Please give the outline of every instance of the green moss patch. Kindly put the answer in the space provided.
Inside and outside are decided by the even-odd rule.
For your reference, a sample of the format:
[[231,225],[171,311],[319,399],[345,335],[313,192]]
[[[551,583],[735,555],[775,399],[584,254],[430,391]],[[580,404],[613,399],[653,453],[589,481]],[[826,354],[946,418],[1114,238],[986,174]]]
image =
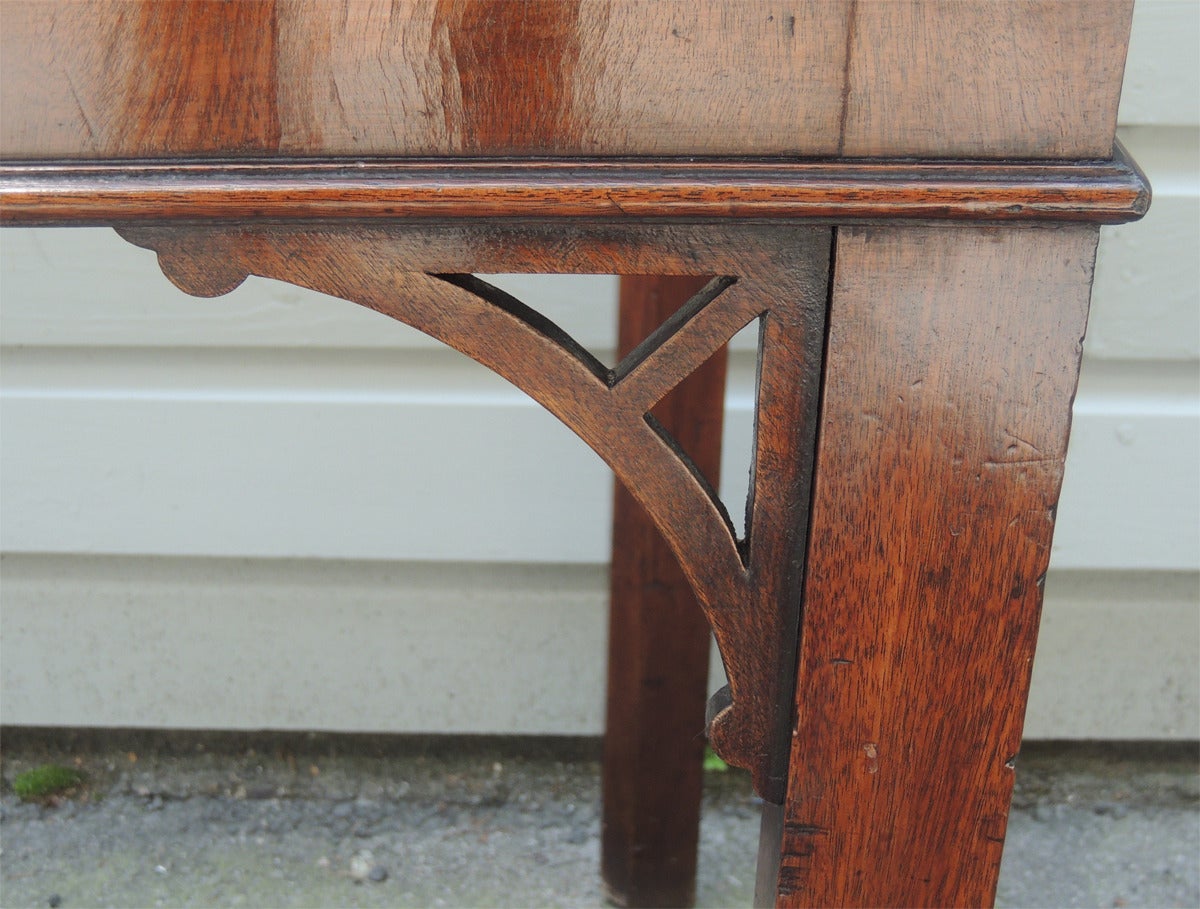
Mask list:
[[69,794],[83,784],[84,780],[83,774],[76,770],[58,765],[48,764],[21,773],[12,780],[12,788],[19,797],[26,801],[42,800]]

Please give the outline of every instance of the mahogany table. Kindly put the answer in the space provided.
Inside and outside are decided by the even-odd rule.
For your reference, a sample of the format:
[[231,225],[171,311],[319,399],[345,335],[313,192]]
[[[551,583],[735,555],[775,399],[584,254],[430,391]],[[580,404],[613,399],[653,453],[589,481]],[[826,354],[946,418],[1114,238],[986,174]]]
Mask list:
[[[193,295],[222,295],[251,274],[292,282],[378,310],[444,341],[517,384],[569,426],[610,465],[621,482],[616,505],[603,868],[613,899],[632,905],[684,905],[692,899],[704,666],[711,627],[730,682],[708,705],[709,741],[728,762],[749,769],[765,804],[757,899],[783,906],[988,905],[1001,856],[1086,317],[1098,226],[1140,217],[1150,189],[1113,139],[1132,4],[1126,0],[687,0],[194,0],[49,0],[0,6],[0,216],[5,224],[112,225],[130,242],[156,250],[166,276]],[[622,361],[609,370],[536,311],[472,275],[505,271],[622,274]],[[714,489],[725,341],[752,322],[760,333],[754,465],[743,539]]]

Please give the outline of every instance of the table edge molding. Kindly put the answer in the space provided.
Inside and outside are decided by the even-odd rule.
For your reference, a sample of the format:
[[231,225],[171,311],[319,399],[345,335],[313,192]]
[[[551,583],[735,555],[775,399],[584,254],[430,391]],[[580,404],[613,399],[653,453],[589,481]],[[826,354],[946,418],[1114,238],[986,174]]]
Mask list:
[[676,220],[810,220],[836,222],[882,219],[1019,222],[1065,221],[1110,224],[1138,220],[1149,208],[1151,188],[1142,171],[1118,142],[1109,161],[1024,161],[681,159],[305,159],[26,161],[0,161],[0,225],[80,226],[155,222],[240,221],[248,218],[294,221],[504,218],[627,220],[657,218]]

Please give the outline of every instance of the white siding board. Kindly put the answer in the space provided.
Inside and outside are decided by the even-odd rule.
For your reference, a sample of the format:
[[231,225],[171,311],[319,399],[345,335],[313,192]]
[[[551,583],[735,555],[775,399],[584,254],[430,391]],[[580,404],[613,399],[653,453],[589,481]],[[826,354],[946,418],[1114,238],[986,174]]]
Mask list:
[[1200,5],[1193,0],[1136,0],[1119,114],[1120,124],[1171,125],[1197,125],[1200,120]]
[[1075,415],[1050,565],[1061,568],[1194,571],[1200,569],[1200,531],[1197,517],[1200,513],[1200,417],[1131,412]]
[[1102,228],[1085,350],[1088,356],[1107,359],[1190,360],[1200,359],[1200,129],[1139,129],[1123,131],[1123,136],[1152,183],[1154,197],[1150,211],[1141,222]]
[[0,486],[0,543],[5,551],[362,559],[598,562],[608,543],[609,477],[606,468],[569,431],[531,403],[455,404],[354,399],[131,397],[6,397],[0,418],[7,443]]
[[[252,277],[228,295],[211,299],[192,298],[173,286],[159,271],[155,253],[129,245],[108,228],[12,228],[0,232],[0,292],[5,297],[0,339],[5,346],[40,346],[348,348],[443,349],[441,344],[409,327],[358,305],[273,280]],[[611,350],[615,345],[615,307],[617,280],[612,276],[557,275],[553,276],[493,276],[494,281],[569,330],[585,347]]]
[[[0,478],[0,541],[6,551],[176,555],[601,563],[607,559],[611,477],[598,458],[551,416],[481,368],[457,369],[437,354],[326,352],[320,357],[230,352],[10,351],[0,403],[5,453]],[[1081,385],[1053,554],[1055,567],[1196,570],[1200,550],[1196,517],[1200,510],[1200,401],[1191,364],[1116,367],[1099,362],[1087,365]],[[737,355],[732,366],[722,487],[735,520],[741,519],[750,456],[752,357]]]

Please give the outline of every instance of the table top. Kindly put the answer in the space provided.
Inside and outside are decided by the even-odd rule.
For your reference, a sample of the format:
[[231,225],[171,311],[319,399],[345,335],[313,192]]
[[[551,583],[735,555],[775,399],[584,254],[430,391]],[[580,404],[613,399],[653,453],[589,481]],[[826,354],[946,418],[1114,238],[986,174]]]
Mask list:
[[230,157],[521,156],[789,156],[1079,159],[1110,157],[1132,2],[1128,0],[966,0],[831,0],[785,4],[764,0],[201,0],[171,4],[154,0],[8,0],[0,6],[0,156],[6,160]]
[[1147,182],[1113,141],[1131,3],[1078,0],[823,0],[781,7],[771,0],[197,0],[10,0],[0,5],[0,222],[106,225],[147,220],[518,217],[815,219],[841,223],[866,218],[993,221],[1066,220],[1112,223],[1139,218],[1150,202]]

